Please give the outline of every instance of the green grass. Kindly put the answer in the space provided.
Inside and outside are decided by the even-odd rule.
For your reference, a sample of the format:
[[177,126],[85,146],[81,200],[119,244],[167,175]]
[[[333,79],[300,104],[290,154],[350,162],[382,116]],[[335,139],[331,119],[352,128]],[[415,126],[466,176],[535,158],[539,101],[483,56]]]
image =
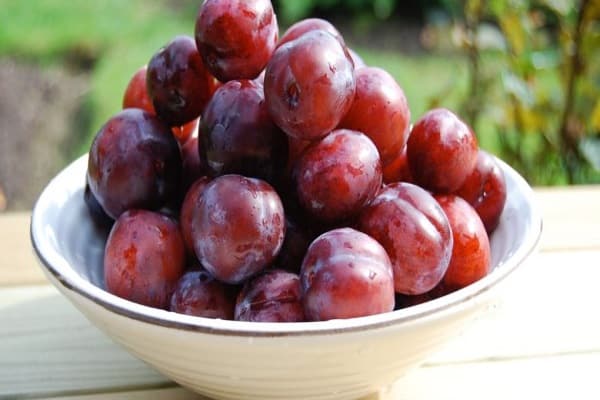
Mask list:
[[[35,7],[30,0],[0,0],[0,57],[6,56],[19,58],[42,65],[56,64],[75,65],[83,60],[92,60],[90,73],[91,87],[84,100],[85,109],[89,112],[78,138],[74,138],[75,148],[70,151],[73,158],[87,151],[95,133],[109,117],[120,110],[123,92],[132,74],[141,66],[147,63],[154,52],[178,34],[193,35],[195,15],[200,2],[196,0],[35,0]],[[407,55],[400,52],[382,51],[359,47],[354,49],[363,57],[367,64],[384,68],[395,77],[407,96],[413,122],[432,107],[442,106],[459,112],[468,89],[468,71],[466,59],[460,55],[418,54]],[[490,93],[494,98],[485,100],[479,122],[475,128],[482,147],[496,154],[500,153],[496,123],[491,116],[500,114],[490,108],[506,102],[499,76],[492,76],[494,88]],[[559,77],[541,72],[539,78],[550,91],[560,89]],[[486,55],[482,61],[489,72],[499,60],[493,55]],[[527,138],[522,142],[526,152],[538,145],[535,138]],[[556,168],[542,168],[532,165],[538,172],[554,174]],[[552,183],[555,178],[543,176],[539,181]]]
[[[80,146],[73,153],[80,154],[86,151],[94,134],[104,121],[120,109],[123,90],[134,71],[147,62],[155,51],[177,34],[193,35],[193,25],[198,1],[182,1],[180,8],[167,8],[166,1],[116,0],[91,1],[87,0],[36,0],[34,8],[29,1],[13,0],[0,0],[0,56],[7,55],[33,61],[40,64],[61,63],[77,54],[97,58],[91,74],[91,90],[86,100],[91,113],[89,130],[81,133]],[[365,49],[356,49],[368,64],[383,67],[395,76],[407,95],[414,120],[432,106],[431,99],[442,97],[443,105],[451,108],[456,107],[459,96],[454,89],[458,79],[459,87],[465,85],[466,76],[461,59],[430,55],[408,56],[397,53],[383,53]]]
[[[29,1],[13,0],[0,0],[0,56],[7,55],[33,61],[40,64],[61,63],[77,55],[89,56],[97,59],[91,74],[91,90],[85,102],[91,112],[89,131],[81,133],[79,148],[74,151],[75,155],[86,151],[94,134],[104,121],[120,109],[123,90],[134,71],[147,62],[155,51],[177,34],[193,35],[193,26],[197,5],[195,1],[181,1],[180,8],[167,8],[166,1],[116,0],[91,1],[87,0],[36,0],[34,8]],[[431,55],[408,56],[398,53],[379,52],[360,48],[356,49],[368,64],[382,67],[390,72],[403,88],[409,101],[414,120],[432,106],[432,99],[437,98],[445,107],[454,108],[458,107],[459,92],[455,89],[466,86],[466,74],[463,60],[459,58]]]
[[91,1],[87,0],[36,0],[34,7],[31,1],[11,0],[0,0],[0,56],[10,56],[44,65],[53,64],[72,64],[74,59],[83,57],[95,60],[91,74],[91,89],[84,102],[91,113],[89,126],[75,142],[80,144],[73,151],[73,156],[83,153],[88,149],[94,134],[105,121],[120,109],[123,91],[132,74],[142,65],[146,64],[154,52],[177,34],[192,35],[197,3],[192,1],[184,2],[182,8],[169,8],[165,6],[166,1],[120,0]]
[[[164,11],[157,2],[144,2],[137,0],[122,1],[118,0],[87,1],[83,0],[36,0],[35,3],[17,0],[2,0],[0,4],[0,17],[3,22],[0,26],[0,52],[47,61],[51,61],[76,48],[97,52],[119,45],[124,45],[140,39],[140,28],[159,21],[160,14]],[[163,23],[156,24],[158,29],[171,25],[168,17]]]

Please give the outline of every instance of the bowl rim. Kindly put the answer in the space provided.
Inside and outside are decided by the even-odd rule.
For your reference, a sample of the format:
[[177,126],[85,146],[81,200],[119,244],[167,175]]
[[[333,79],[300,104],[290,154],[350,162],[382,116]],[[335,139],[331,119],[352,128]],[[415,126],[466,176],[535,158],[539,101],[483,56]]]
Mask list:
[[[357,318],[310,322],[274,323],[234,321],[191,316],[145,306],[116,296],[93,284],[73,270],[65,258],[52,246],[42,241],[42,219],[41,215],[48,206],[51,190],[58,180],[78,171],[87,165],[87,154],[84,154],[65,168],[49,182],[34,205],[30,223],[30,238],[35,253],[42,267],[54,285],[75,293],[105,309],[124,317],[159,326],[226,336],[263,337],[324,335],[360,332],[368,330],[387,328],[393,325],[404,324],[435,317],[443,312],[458,311],[493,289],[515,271],[538,247],[542,231],[543,222],[534,198],[533,190],[524,179],[511,167],[500,159],[496,158],[504,174],[509,176],[522,195],[530,205],[530,233],[525,235],[525,239],[507,259],[495,266],[487,276],[466,287],[441,297],[413,306],[385,313]],[[85,181],[84,177],[77,189],[81,189]]]

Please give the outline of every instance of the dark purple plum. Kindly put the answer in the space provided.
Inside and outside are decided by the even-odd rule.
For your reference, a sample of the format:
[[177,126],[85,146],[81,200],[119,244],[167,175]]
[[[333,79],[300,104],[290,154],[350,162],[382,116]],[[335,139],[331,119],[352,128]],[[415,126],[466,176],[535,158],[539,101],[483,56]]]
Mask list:
[[453,246],[452,232],[448,219],[434,197],[422,188],[409,183],[399,182],[384,187],[370,204],[362,211],[356,228],[371,236],[383,245],[392,262],[396,292],[409,295],[418,295],[429,291],[441,281],[449,265]]
[[192,270],[185,273],[178,282],[170,301],[170,310],[174,312],[189,315],[210,318],[233,320],[234,315],[235,299],[236,297],[234,288],[228,285],[221,283],[204,270]]
[[255,79],[262,71],[271,57],[278,40],[278,28],[277,19],[270,0],[207,0],[202,3],[196,20],[195,31],[196,44],[205,64],[214,76],[223,82],[236,79]]
[[298,38],[308,32],[318,30],[326,31],[336,38],[341,44],[345,46],[344,40],[340,32],[329,21],[319,18],[308,18],[299,21],[290,26],[279,40],[277,47],[279,47]]
[[482,220],[488,234],[492,233],[499,223],[502,212],[506,201],[507,191],[505,179],[502,171],[499,165],[490,154],[480,149],[478,153],[477,160],[474,170],[467,178],[461,187],[454,193],[467,201],[475,209]]
[[200,116],[204,108],[217,86],[217,82],[205,67],[197,50],[194,40],[187,36],[177,36],[164,47],[159,50],[150,60],[147,67],[146,78],[147,91],[157,115],[169,125],[179,127],[194,120]]
[[374,239],[363,233],[350,228],[341,228],[324,233],[312,242],[303,261],[300,274],[304,307],[307,319],[315,321],[365,316],[392,311],[394,307],[394,281],[390,260],[384,248]]
[[267,183],[261,180],[232,174],[219,177],[210,182],[203,191],[192,219],[192,237],[195,252],[201,264],[216,278],[227,283],[238,284],[271,265],[281,248],[285,233],[285,217],[282,203],[276,191]]
[[454,243],[450,264],[443,278],[443,286],[450,291],[457,290],[469,285],[486,276],[491,271],[491,252],[488,235],[482,222],[475,209],[461,197],[454,195],[437,195],[436,199],[446,214],[451,225]]
[[208,170],[205,159],[201,155],[199,149],[200,144],[197,135],[188,139],[185,144],[181,146],[182,166],[182,190],[185,194],[193,182],[202,177],[208,175]]
[[345,47],[332,35],[322,30],[313,30],[277,48],[267,66],[264,83],[265,97],[269,111],[275,123],[289,135],[298,139],[312,141],[323,137],[336,128],[352,104],[356,86],[353,62]]
[[224,84],[217,90],[208,104],[203,115],[200,128],[202,142],[200,148],[202,158],[206,160],[209,172],[213,176],[228,174],[236,174],[263,179],[274,185],[280,179],[285,171],[288,153],[287,136],[273,123],[266,107],[263,88],[260,84],[249,80],[233,80]]
[[179,220],[182,234],[186,248],[189,254],[194,254],[194,247],[192,231],[192,226],[193,216],[198,206],[200,196],[210,181],[210,178],[206,177],[199,177],[190,187],[185,195],[180,209]]
[[91,191],[86,179],[86,183],[84,191],[84,201],[92,219],[98,228],[110,228],[114,222],[114,220],[106,214],[97,200]]
[[235,319],[239,321],[262,322],[301,322],[305,320],[304,311],[301,296],[300,280],[297,274],[275,269],[264,272],[246,282],[238,296],[235,308]]
[[342,129],[334,131],[305,149],[295,166],[293,172],[294,183],[299,202],[304,209],[318,220],[327,223],[336,223],[351,219],[359,213],[363,207],[374,198],[382,183],[382,170],[378,151],[372,141],[365,135],[359,132]]
[[410,112],[405,94],[394,78],[383,69],[374,67],[364,67],[356,69],[356,92],[350,109],[340,123],[339,127],[358,131],[367,135],[375,144],[379,152],[383,167],[387,165],[399,154],[406,143],[409,134]]
[[131,301],[148,306],[164,309],[168,309],[171,296],[179,279],[183,273],[185,265],[185,252],[183,240],[177,223],[167,216],[155,212],[144,210],[131,210],[122,214],[114,224],[106,243],[104,259],[104,273],[106,288],[110,293]]
[[429,111],[415,123],[410,133],[407,143],[407,157],[411,175],[418,185],[430,191],[441,194],[455,192],[472,172],[476,164],[478,149],[478,144],[475,136],[471,128],[450,111],[442,108],[437,108]]
[[131,108],[123,110],[111,118],[97,133],[90,149],[88,163],[88,180],[91,190],[107,215],[114,219],[118,218],[120,214],[129,209],[138,208],[155,210],[160,208],[178,195],[181,177],[181,159],[179,147],[168,126],[146,111]]

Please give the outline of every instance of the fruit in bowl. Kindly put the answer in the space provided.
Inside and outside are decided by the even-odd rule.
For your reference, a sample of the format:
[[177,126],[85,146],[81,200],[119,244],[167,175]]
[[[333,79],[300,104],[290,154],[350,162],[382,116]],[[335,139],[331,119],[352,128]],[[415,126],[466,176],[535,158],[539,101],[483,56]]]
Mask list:
[[[273,35],[276,20],[269,1],[206,0],[200,7],[194,40],[179,35],[150,59],[144,88],[138,71],[125,91],[126,105],[140,106],[119,111],[99,130],[89,154],[75,161],[50,182],[33,209],[31,238],[48,278],[93,322],[123,346],[177,382],[210,397],[228,399],[351,399],[366,395],[394,382],[461,329],[493,300],[498,287],[534,251],[542,224],[528,184],[507,164],[479,150],[473,132],[458,116],[446,109],[431,110],[409,129],[410,110],[400,86],[384,70],[357,65],[339,32],[328,23],[311,21],[296,25],[278,46]],[[198,132],[187,139],[180,129],[200,118]],[[411,183],[393,178],[410,176]]]
[[[369,394],[391,384],[411,369],[417,366],[446,342],[468,327],[468,322],[485,311],[501,294],[502,284],[521,268],[535,249],[541,230],[541,216],[534,203],[531,189],[519,174],[503,162],[497,161],[506,179],[507,199],[498,226],[490,238],[491,257],[489,274],[465,288],[419,304],[371,316],[313,322],[253,322],[228,320],[223,317],[232,313],[219,313],[221,319],[193,316],[142,305],[107,292],[104,280],[103,256],[108,232],[91,219],[84,198],[87,156],[83,156],[59,173],[44,190],[34,208],[31,223],[31,238],[43,270],[53,284],[91,321],[115,341],[171,379],[204,395],[222,399],[352,399]],[[219,304],[227,304],[224,295],[219,294]]]

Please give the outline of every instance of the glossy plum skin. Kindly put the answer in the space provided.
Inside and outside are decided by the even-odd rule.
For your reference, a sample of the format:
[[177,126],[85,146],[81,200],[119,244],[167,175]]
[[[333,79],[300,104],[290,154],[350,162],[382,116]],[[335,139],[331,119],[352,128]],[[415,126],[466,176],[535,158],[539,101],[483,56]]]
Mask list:
[[344,40],[340,32],[329,21],[319,18],[308,18],[299,21],[290,26],[279,40],[277,47],[279,47],[298,38],[308,32],[315,30],[320,30],[328,32],[338,40],[341,44],[345,46]]
[[182,187],[183,193],[187,192],[192,183],[203,176],[205,176],[209,173],[206,161],[201,155],[201,151],[199,149],[200,144],[197,135],[187,140],[185,144],[181,146],[182,166]]
[[367,135],[375,144],[380,154],[382,165],[386,165],[392,161],[405,145],[409,135],[410,112],[405,94],[394,78],[383,69],[375,67],[364,67],[356,69],[355,73],[356,79],[356,92],[350,109],[340,123],[338,127],[359,131]]
[[301,295],[300,280],[298,275],[286,271],[274,269],[257,276],[246,282],[238,296],[235,307],[235,320],[254,322],[301,322],[305,320],[304,311]]
[[312,142],[310,141],[303,140],[292,137],[288,137],[288,163],[286,168],[290,173],[294,165],[306,148],[308,148]]
[[170,126],[181,126],[199,117],[207,103],[216,89],[217,83],[214,78],[205,67],[197,50],[194,40],[190,37],[181,35],[175,38],[155,54],[148,63],[146,81],[148,94],[152,101],[156,114]]
[[363,59],[357,52],[350,48],[347,48],[349,54],[354,64],[356,70],[357,69],[362,67],[366,67],[367,65]]
[[205,64],[216,78],[223,82],[236,79],[254,79],[261,73],[272,55],[278,40],[278,28],[277,19],[269,0],[207,0],[202,3],[196,20],[195,31],[196,44]]
[[[143,66],[133,75],[126,88],[123,99],[123,108],[140,108],[156,116],[156,113],[152,101],[148,95],[146,83],[147,67]],[[180,144],[184,144],[193,134],[196,130],[198,125],[198,119],[196,119],[182,126],[171,127],[173,134]]]
[[185,264],[185,253],[183,241],[177,223],[168,217],[159,213],[145,210],[131,210],[122,214],[114,224],[106,243],[104,259],[104,272],[106,288],[109,292],[125,299],[156,308],[168,309],[170,298],[180,277],[183,273]]
[[286,232],[284,242],[275,262],[277,267],[290,272],[299,273],[303,259],[310,244],[316,237],[316,236],[312,230],[305,226],[294,222],[286,216]]
[[476,211],[482,220],[488,234],[491,234],[496,228],[499,223],[501,214],[504,208],[507,195],[506,182],[502,171],[500,167],[493,157],[488,153],[480,149],[478,153],[476,166],[471,174],[467,178],[463,184],[455,193],[467,201]]
[[272,121],[266,107],[263,88],[260,84],[250,80],[232,80],[222,85],[215,93],[205,109],[200,127],[202,143],[200,147],[201,157],[206,160],[209,173],[213,176],[228,174],[236,174],[263,179],[272,184],[281,177],[285,169],[288,153],[287,136]]
[[409,295],[416,295],[424,293],[432,289],[441,281],[449,265],[453,246],[453,239],[450,224],[441,207],[427,191],[411,183],[397,182],[384,187],[370,204],[362,211],[357,224],[358,229],[380,242],[387,252],[392,262],[396,292]]
[[392,270],[390,260],[385,250],[377,241],[365,234],[350,228],[340,228],[324,233],[311,243],[303,262],[300,275],[304,308],[308,320],[317,321],[365,316],[392,311],[394,307],[394,287]]
[[170,311],[188,315],[219,319],[233,320],[235,303],[235,291],[228,285],[221,283],[204,270],[190,270],[180,278],[170,299]]
[[92,192],[86,178],[86,184],[84,190],[84,201],[91,217],[97,227],[102,228],[110,228],[115,221],[107,215],[104,211]]
[[169,128],[154,116],[140,109],[124,109],[111,118],[98,132],[91,146],[88,163],[88,181],[92,192],[104,210],[111,218],[115,219],[126,210],[132,208],[159,209],[177,194],[181,177],[181,160],[179,147]]
[[383,167],[383,182],[386,184],[397,182],[402,182],[415,183],[411,175],[406,152],[406,146],[404,146],[401,152],[389,163]]
[[306,149],[296,164],[293,173],[295,186],[300,204],[310,214],[319,220],[328,223],[340,222],[351,218],[358,214],[363,207],[374,198],[382,183],[382,171],[378,152],[372,141],[365,135],[359,132],[342,129],[332,132]]
[[124,93],[122,105],[123,108],[140,108],[152,114],[156,114],[151,100],[148,94],[146,84],[147,66],[142,66],[133,75],[128,84]]
[[315,140],[324,136],[335,128],[350,108],[355,92],[354,65],[348,53],[335,37],[325,31],[313,30],[296,39],[277,48],[267,66],[264,83],[265,95],[268,109],[275,123],[290,136],[304,140]]
[[194,212],[198,206],[199,198],[210,181],[209,177],[204,176],[199,178],[191,185],[182,202],[179,217],[179,222],[181,229],[182,236],[184,240],[185,247],[189,254],[194,254],[194,247],[192,231],[192,224]]
[[460,289],[486,276],[490,271],[491,266],[490,262],[491,254],[489,239],[484,226],[476,211],[463,199],[454,195],[439,195],[435,197],[446,214],[451,225],[454,244],[450,264],[443,278],[443,286],[450,291]]
[[407,143],[407,156],[412,177],[419,186],[436,193],[450,193],[456,191],[472,172],[476,162],[478,147],[477,141],[471,129],[453,113],[447,109],[440,108],[429,111],[414,124]]
[[260,85],[264,87],[264,81],[265,73],[265,69],[263,69],[259,75],[253,80],[255,83]]
[[443,281],[432,289],[425,293],[417,295],[412,295],[396,294],[396,299],[395,310],[400,309],[420,304],[436,299],[445,295],[451,292],[451,290],[449,290],[444,286]]
[[195,252],[200,262],[213,276],[226,283],[237,284],[269,266],[280,251],[285,236],[285,218],[282,202],[272,186],[261,180],[235,175],[224,175],[213,180],[204,190],[192,219],[192,234]]
[[197,136],[197,131],[199,124],[199,118],[197,118],[181,126],[172,127],[172,131],[179,144],[182,146],[190,139],[194,136]]

